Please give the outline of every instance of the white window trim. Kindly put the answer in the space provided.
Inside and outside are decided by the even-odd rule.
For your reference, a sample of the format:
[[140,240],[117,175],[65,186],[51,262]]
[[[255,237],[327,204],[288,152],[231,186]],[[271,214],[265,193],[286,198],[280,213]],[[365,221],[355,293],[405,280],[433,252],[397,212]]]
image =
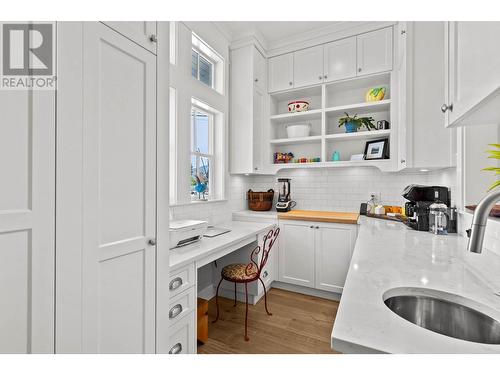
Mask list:
[[[224,95],[224,86],[225,74],[224,67],[225,63],[224,58],[211,47],[202,39],[196,33],[192,32],[192,49],[201,54],[205,58],[212,63],[212,89],[218,92],[219,94]],[[207,85],[203,83],[204,86],[208,86]],[[198,70],[199,73],[199,67]]]

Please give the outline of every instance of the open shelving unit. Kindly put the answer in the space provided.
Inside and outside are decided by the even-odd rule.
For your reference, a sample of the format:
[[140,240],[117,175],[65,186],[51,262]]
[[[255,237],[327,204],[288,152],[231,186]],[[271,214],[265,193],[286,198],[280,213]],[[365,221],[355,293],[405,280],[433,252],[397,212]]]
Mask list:
[[[392,72],[387,72],[308,87],[288,90],[283,92],[269,94],[269,150],[268,159],[274,170],[294,168],[365,166],[375,166],[383,170],[390,170],[393,159],[393,147],[390,148],[390,159],[350,161],[351,154],[364,154],[366,140],[388,139],[391,146],[391,137],[394,141],[394,129],[397,124],[393,115],[394,109],[393,100],[391,96]],[[346,133],[343,127],[338,127],[338,119],[344,116],[344,111],[350,115],[367,116],[373,117],[375,121],[385,120],[389,122],[391,129],[373,130],[369,131],[364,128],[354,133]],[[275,164],[273,158],[275,152],[294,153],[294,159],[305,158],[320,158],[320,162]],[[301,124],[311,124],[311,133],[309,137],[287,138],[286,125]],[[386,92],[383,100],[372,102],[365,102],[366,91],[374,87],[386,87]],[[309,111],[288,113],[288,102],[295,100],[304,100],[310,102]],[[340,153],[340,161],[332,161],[332,154],[336,151]]]

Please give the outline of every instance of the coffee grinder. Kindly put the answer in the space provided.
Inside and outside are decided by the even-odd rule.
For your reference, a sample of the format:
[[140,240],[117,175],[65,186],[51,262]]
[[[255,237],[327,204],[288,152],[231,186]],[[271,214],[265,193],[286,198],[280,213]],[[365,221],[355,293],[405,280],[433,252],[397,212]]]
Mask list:
[[290,187],[290,183],[291,179],[287,178],[278,178],[278,182],[282,184],[279,190],[278,200],[276,204],[276,210],[279,212],[287,212],[291,210],[296,204],[296,202],[292,201],[290,197],[291,190]]

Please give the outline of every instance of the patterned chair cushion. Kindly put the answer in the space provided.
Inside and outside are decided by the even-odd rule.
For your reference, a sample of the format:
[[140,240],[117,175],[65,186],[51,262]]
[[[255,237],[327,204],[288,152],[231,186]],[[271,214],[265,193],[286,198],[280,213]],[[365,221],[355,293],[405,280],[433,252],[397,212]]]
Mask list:
[[251,268],[249,269],[247,274],[246,270],[247,264],[243,264],[239,263],[240,264],[231,264],[224,267],[221,272],[222,277],[227,280],[238,280],[236,281],[252,280],[256,279],[257,275],[257,268],[253,263]]

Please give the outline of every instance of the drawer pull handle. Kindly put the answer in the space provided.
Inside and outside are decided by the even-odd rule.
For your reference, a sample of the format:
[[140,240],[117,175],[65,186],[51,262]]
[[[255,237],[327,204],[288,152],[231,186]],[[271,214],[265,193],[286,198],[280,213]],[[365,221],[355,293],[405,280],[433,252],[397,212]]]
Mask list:
[[175,290],[182,286],[183,282],[181,277],[177,277],[170,281],[169,286],[169,290]]
[[177,343],[170,349],[169,354],[181,354],[182,350],[182,345],[181,343]]
[[173,319],[179,315],[183,310],[182,306],[181,304],[177,304],[171,308],[169,312],[169,318],[172,319]]
[[267,270],[263,272],[263,276],[265,279],[268,275],[268,271]]

